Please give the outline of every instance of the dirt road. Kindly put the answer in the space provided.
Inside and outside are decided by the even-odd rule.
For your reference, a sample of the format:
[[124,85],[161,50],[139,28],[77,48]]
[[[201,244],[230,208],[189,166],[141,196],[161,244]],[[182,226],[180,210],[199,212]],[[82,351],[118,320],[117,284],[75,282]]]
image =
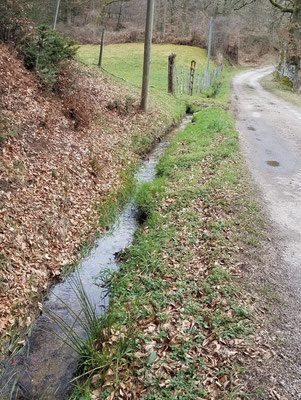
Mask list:
[[300,358],[301,336],[301,109],[279,98],[265,90],[259,83],[260,79],[265,75],[272,72],[273,68],[268,67],[246,71],[236,76],[233,82],[233,102],[237,118],[237,125],[240,135],[241,147],[254,180],[261,194],[263,201],[262,205],[274,228],[273,237],[276,237],[275,249],[278,254],[271,262],[264,261],[265,277],[272,292],[277,293],[278,305],[272,309],[274,331],[270,332],[276,349],[276,356],[270,367],[270,371],[261,373],[269,375],[268,379],[275,383],[284,398],[293,399],[301,399],[301,362]]

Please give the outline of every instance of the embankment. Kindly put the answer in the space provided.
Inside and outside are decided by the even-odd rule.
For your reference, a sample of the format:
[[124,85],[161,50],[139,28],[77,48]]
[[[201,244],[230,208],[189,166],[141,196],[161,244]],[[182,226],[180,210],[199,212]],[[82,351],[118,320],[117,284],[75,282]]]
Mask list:
[[105,231],[112,204],[118,204],[130,187],[130,175],[141,156],[185,111],[185,105],[171,97],[168,101],[173,106],[167,111],[151,108],[146,116],[138,111],[139,93],[129,87],[125,87],[104,74],[87,68],[74,62],[69,64],[60,78],[56,93],[50,93],[41,89],[35,76],[25,69],[17,54],[6,46],[0,45],[0,110],[1,168],[0,187],[1,223],[0,330],[2,335],[13,326],[25,327],[30,325],[36,313],[42,295],[53,281],[59,277],[64,269],[78,260],[83,247],[100,229]]

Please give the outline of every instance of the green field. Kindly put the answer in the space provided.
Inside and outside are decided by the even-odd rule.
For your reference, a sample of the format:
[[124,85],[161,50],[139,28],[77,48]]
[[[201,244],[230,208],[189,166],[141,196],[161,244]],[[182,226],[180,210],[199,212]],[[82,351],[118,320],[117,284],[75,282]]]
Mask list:
[[[152,48],[152,59],[150,85],[157,89],[167,89],[168,63],[168,57],[172,52],[177,55],[176,61],[178,70],[182,68],[188,73],[190,68],[190,64],[192,60],[196,61],[197,72],[203,73],[205,71],[207,59],[207,51],[196,47],[173,45],[161,45],[155,44]],[[105,46],[103,60],[103,68],[112,73],[126,80],[132,84],[140,87],[142,80],[143,54],[144,43],[129,43],[125,44],[114,44]],[[79,47],[78,55],[80,60],[89,65],[97,65],[99,54],[99,46],[91,45],[84,45]],[[214,62],[210,65],[214,66]]]

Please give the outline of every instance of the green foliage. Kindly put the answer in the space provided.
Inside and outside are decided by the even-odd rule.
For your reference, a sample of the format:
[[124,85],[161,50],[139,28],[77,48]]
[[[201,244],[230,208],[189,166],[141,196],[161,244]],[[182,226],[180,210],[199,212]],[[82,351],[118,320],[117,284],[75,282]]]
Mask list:
[[64,37],[50,28],[42,24],[37,30],[31,39],[23,46],[22,50],[23,52],[25,65],[28,69],[36,71],[42,84],[48,88],[53,89],[57,81],[58,76],[64,61],[71,59],[75,56],[77,49],[73,40]]
[[291,80],[287,77],[283,76],[281,80],[281,84],[290,87],[288,88],[293,88],[293,84]]

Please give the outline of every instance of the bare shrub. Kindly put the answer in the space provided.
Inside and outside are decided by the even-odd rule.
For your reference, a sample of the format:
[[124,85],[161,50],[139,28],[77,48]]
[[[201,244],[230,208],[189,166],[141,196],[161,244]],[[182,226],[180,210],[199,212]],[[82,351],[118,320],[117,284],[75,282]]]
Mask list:
[[30,29],[30,21],[26,16],[29,6],[25,1],[21,0],[1,0],[0,5],[0,41],[7,42],[14,42],[16,45],[23,41],[24,38],[28,33]]

